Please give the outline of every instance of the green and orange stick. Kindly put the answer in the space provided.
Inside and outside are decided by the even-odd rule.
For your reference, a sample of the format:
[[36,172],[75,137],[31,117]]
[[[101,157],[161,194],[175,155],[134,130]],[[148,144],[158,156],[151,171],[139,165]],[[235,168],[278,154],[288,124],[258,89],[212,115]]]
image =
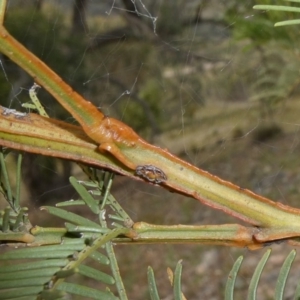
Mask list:
[[144,140],[127,125],[115,119],[107,117],[90,102],[84,99],[69,86],[55,73],[38,58],[30,52],[10,35],[3,25],[6,4],[6,0],[0,0],[0,51],[32,76],[35,82],[44,87],[78,122],[87,136],[97,145],[95,151],[99,151],[114,158],[121,163],[122,168],[133,175],[140,177],[147,181],[160,185],[166,188],[192,197],[213,208],[220,209],[229,214],[258,227],[258,231],[253,234],[253,239],[257,241],[262,242],[300,236],[300,210],[279,204],[225,181],[202,170],[182,160],[165,150],[150,144]]

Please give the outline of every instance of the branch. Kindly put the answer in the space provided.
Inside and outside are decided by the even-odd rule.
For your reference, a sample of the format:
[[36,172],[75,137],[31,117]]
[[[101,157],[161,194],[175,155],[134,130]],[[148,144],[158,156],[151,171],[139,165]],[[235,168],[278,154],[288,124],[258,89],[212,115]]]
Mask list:
[[[278,240],[282,238],[299,236],[299,210],[279,204],[273,202],[218,178],[189,164],[174,157],[178,162],[177,164],[169,163],[155,152],[145,151],[150,160],[156,160],[156,165],[167,165],[170,170],[168,181],[161,186],[166,189],[192,197],[209,206],[220,209],[243,220],[256,224],[267,228],[255,231],[255,238],[260,241]],[[143,180],[133,172],[122,168],[122,164],[110,156],[105,155],[97,151],[97,144],[89,139],[80,127],[32,114],[25,114],[0,107],[0,145],[11,148],[35,153],[67,159],[99,167],[108,169],[136,180]]]
[[[234,185],[208,173],[182,160],[165,150],[148,143],[141,138],[127,125],[115,119],[106,117],[97,108],[74,91],[56,74],[48,67],[18,42],[1,25],[0,30],[0,51],[26,71],[55,98],[63,107],[69,111],[80,124],[84,132],[80,132],[79,128],[70,127],[66,128],[64,123],[54,124],[51,120],[52,133],[45,138],[44,122],[35,124],[31,122],[34,117],[3,109],[1,115],[4,125],[0,127],[3,137],[1,143],[5,144],[9,135],[11,147],[15,144],[25,143],[24,151],[36,151],[36,144],[41,140],[41,148],[50,155],[58,153],[66,158],[71,159],[75,157],[69,154],[69,148],[73,147],[73,155],[79,151],[76,160],[92,160],[107,168],[142,179],[148,182],[160,185],[165,188],[194,198],[209,206],[222,211],[256,226],[267,229],[254,234],[253,238],[260,242],[300,236],[300,210],[277,203]],[[82,150],[81,145],[73,141],[80,136],[87,143],[85,148],[91,151],[86,153]],[[0,16],[4,16],[5,5],[0,0]],[[30,132],[25,132],[22,123],[33,126]],[[52,145],[57,139],[57,148],[53,153]],[[57,130],[60,126],[66,135],[60,135]],[[91,155],[91,159],[85,157]]]

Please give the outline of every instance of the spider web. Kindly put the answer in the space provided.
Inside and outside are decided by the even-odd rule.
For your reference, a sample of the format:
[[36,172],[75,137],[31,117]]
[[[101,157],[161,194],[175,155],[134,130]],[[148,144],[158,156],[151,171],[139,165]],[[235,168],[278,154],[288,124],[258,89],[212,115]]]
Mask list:
[[[109,116],[119,119],[136,129],[143,137],[211,173],[277,201],[296,207],[299,191],[299,127],[298,48],[282,31],[267,26],[265,12],[252,12],[253,1],[244,1],[242,5],[237,1],[174,1],[128,1],[131,10],[124,6],[125,1],[89,1],[82,20],[83,28],[81,32],[72,31],[72,11],[75,1],[43,1],[41,9],[33,3],[31,9],[24,10],[23,1],[10,0],[7,16],[7,26],[17,38],[57,72],[75,89]],[[224,274],[228,274],[233,262],[240,253],[247,254],[247,263],[242,272],[243,279],[248,280],[253,267],[262,253],[251,254],[244,250],[207,247],[197,245],[181,246],[135,246],[135,257],[124,246],[119,249],[125,265],[120,262],[123,273],[130,272],[134,283],[128,286],[130,299],[142,299],[146,288],[146,266],[151,264],[157,272],[157,280],[166,298],[170,290],[163,267],[172,266],[181,258],[185,260],[183,280],[187,299],[196,299],[200,297],[210,299],[222,298]],[[115,181],[114,195],[128,211],[134,220],[160,224],[221,224],[239,221],[204,206],[193,200],[172,194],[155,187],[119,177]],[[71,197],[73,192],[66,180],[70,172],[80,177],[80,169],[49,158],[35,157],[29,160],[31,169],[36,168],[38,174],[47,174],[40,183],[41,189],[34,193],[33,204],[39,206],[44,201],[57,201],[59,197]],[[28,94],[33,82],[27,75],[2,56],[0,62],[0,76],[2,88],[2,105],[24,111],[21,104],[30,101]],[[42,88],[37,95],[51,117],[76,123]],[[277,269],[273,269],[265,279],[267,283],[260,291],[262,298],[271,297],[272,288],[268,287]],[[274,246],[276,253],[273,264],[280,262],[289,250],[288,246]],[[293,281],[287,293],[295,289]],[[240,290],[238,295],[245,296],[245,289]],[[32,182],[26,183],[33,188],[36,184]]]

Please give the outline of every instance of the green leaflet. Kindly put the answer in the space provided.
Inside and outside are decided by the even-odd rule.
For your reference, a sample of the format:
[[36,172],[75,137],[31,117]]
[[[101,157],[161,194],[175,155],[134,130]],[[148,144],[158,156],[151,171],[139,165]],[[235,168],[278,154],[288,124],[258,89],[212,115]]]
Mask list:
[[[293,12],[298,13],[300,12],[300,8],[299,7],[295,7],[278,5],[256,5],[252,8],[254,9],[261,10],[270,10],[286,12]],[[275,27],[291,25],[296,25],[300,24],[300,19],[295,19],[297,20],[290,20],[278,22],[274,24]],[[299,1],[295,0],[286,0],[290,2],[295,2],[299,3]]]
[[148,283],[149,292],[151,300],[160,300],[160,299],[157,288],[156,284],[155,277],[153,269],[149,266],[148,269],[147,273]]
[[233,266],[228,276],[228,277],[225,289],[225,295],[224,299],[227,300],[231,300],[235,299],[233,297],[234,287],[237,276],[238,273],[243,260],[243,256],[240,256],[236,261]]
[[260,278],[262,272],[269,257],[271,253],[271,249],[268,249],[263,256],[256,267],[250,283],[248,291],[247,300],[257,299],[256,298],[256,294],[257,288]]
[[275,299],[278,300],[282,300],[285,287],[289,272],[290,272],[291,267],[296,255],[296,251],[294,250],[292,250],[287,257],[284,262],[281,268],[277,281],[275,289]]

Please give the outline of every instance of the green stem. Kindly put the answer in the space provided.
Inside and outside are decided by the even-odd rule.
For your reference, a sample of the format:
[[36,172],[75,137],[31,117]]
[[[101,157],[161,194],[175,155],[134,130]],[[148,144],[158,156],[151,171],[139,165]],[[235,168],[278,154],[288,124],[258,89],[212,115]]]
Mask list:
[[[300,210],[279,204],[236,186],[198,169],[178,159],[169,160],[155,151],[132,149],[126,152],[139,164],[143,164],[144,160],[155,162],[164,167],[168,176],[168,181],[161,187],[190,196],[214,208],[221,209],[229,214],[236,216],[243,220],[271,229],[268,231],[264,230],[264,235],[260,238],[265,241],[269,239],[278,239],[286,237],[299,236],[300,228]],[[7,114],[5,109],[0,108],[0,144],[7,147],[79,161],[100,167],[104,167],[127,176],[137,179],[131,172],[123,169],[115,159],[94,150],[97,146],[88,140],[80,128],[65,123],[50,119],[46,119],[30,113],[21,118],[12,114]]]
[[[111,240],[105,244],[106,252],[110,261],[110,265],[113,275],[114,278],[116,282],[116,286],[121,300],[128,300],[125,289],[119,269],[116,257]],[[105,211],[103,210],[100,214],[100,222],[102,227],[107,228],[107,224],[105,218]],[[113,232],[114,230],[119,230],[117,229],[115,229],[111,231]],[[127,229],[128,230],[127,232],[132,231]],[[122,228],[119,229],[120,230],[122,230]]]
[[[85,100],[68,85],[53,71],[37,57],[29,51],[9,34],[4,27],[0,25],[0,51],[21,67],[24,70],[30,74],[36,82],[44,87],[53,97],[57,99],[64,108],[72,113],[73,117],[83,126],[89,126],[93,125],[96,117],[99,119],[99,115],[104,117],[102,113],[91,103]],[[3,19],[5,8],[5,1],[0,1],[0,19]]]

